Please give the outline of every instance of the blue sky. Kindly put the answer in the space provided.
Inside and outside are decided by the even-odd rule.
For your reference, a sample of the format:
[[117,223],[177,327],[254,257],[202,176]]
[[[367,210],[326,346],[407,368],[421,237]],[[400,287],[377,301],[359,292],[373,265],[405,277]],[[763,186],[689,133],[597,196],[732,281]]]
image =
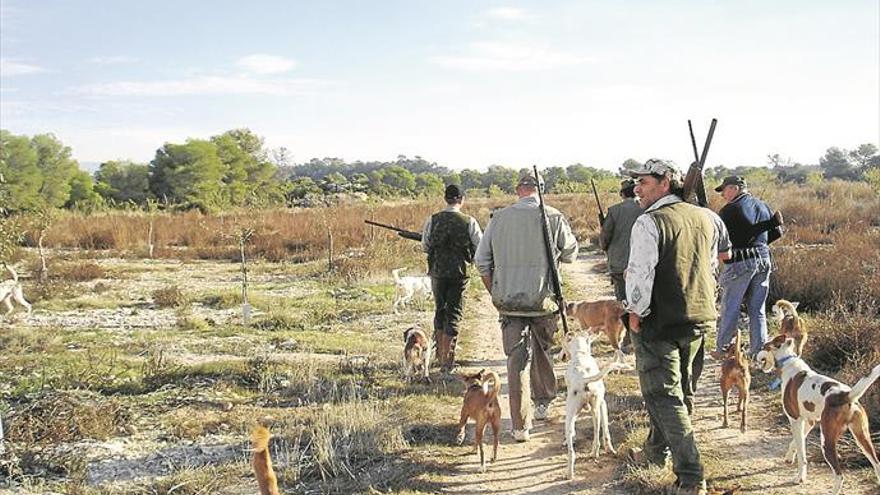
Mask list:
[[627,158],[665,157],[686,165],[692,155],[685,120],[693,118],[700,143],[713,116],[720,120],[708,165],[760,165],[770,152],[815,164],[828,146],[850,147],[880,140],[880,9],[877,0],[815,1],[421,1],[167,1],[1,0],[0,9],[0,126],[17,134],[55,133],[82,162],[124,158],[147,162],[164,142],[183,142],[187,137],[205,138],[235,127],[247,127],[265,137],[268,147],[287,146],[297,163],[324,156],[369,160],[418,155],[456,169],[467,167],[584,164],[613,169]]

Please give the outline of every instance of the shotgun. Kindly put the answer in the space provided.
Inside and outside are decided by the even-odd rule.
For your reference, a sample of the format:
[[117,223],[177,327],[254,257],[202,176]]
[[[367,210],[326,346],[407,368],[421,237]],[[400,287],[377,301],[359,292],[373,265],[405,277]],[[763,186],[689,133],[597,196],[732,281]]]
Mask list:
[[365,223],[387,229],[395,231],[401,237],[412,240],[418,241],[422,241],[422,234],[418,232],[410,231],[389,225],[376,222],[369,220],[364,220]]
[[711,122],[710,127],[701,155],[698,156],[696,143],[693,132],[692,123],[688,120],[690,134],[695,160],[690,166],[684,179],[683,188],[683,200],[690,202],[692,196],[695,196],[695,202],[700,206],[704,207],[708,205],[702,175],[704,166],[706,162],[709,147],[713,138],[717,120],[713,118]]
[[591,178],[590,180],[595,200],[597,204],[598,210],[598,217],[600,228],[604,223],[605,219],[605,215],[600,201],[598,195],[596,187],[593,179]]
[[[569,330],[565,312],[565,307],[558,267],[555,261],[551,239],[549,222],[545,208],[542,187],[537,186],[539,201],[539,208],[541,216],[542,230],[547,260],[550,268],[551,280],[555,300],[558,306],[558,312],[562,321],[564,335],[568,334]],[[536,183],[540,185],[540,179],[538,174],[537,165],[533,166]]]

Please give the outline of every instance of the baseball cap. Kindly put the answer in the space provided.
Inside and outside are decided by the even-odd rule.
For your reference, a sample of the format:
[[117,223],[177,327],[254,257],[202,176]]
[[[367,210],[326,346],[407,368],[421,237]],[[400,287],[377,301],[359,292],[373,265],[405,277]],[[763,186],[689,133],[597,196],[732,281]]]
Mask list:
[[518,178],[517,186],[544,187],[544,181],[542,176],[539,173],[537,181],[533,172],[527,169],[523,169],[520,173],[519,180]]
[[459,185],[453,184],[448,184],[445,190],[444,197],[446,200],[453,199],[458,199],[463,197],[463,194]]
[[681,174],[672,161],[659,159],[649,159],[638,169],[629,172],[629,175],[634,178],[646,175],[667,176],[671,179],[676,179],[681,180]]
[[730,185],[734,185],[742,187],[746,187],[746,182],[744,178],[740,176],[728,176],[723,179],[721,184],[714,189],[717,192],[721,192],[726,186]]

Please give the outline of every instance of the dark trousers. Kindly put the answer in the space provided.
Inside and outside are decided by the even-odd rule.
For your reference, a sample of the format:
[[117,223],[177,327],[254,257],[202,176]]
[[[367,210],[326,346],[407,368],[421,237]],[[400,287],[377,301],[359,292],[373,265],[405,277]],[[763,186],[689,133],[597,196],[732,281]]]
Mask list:
[[640,386],[650,420],[650,429],[644,448],[648,461],[663,466],[667,452],[672,453],[673,469],[681,486],[693,486],[703,481],[703,468],[687,408],[685,391],[691,382],[692,366],[696,355],[703,342],[703,336],[687,337],[673,340],[643,341],[640,334],[634,334],[632,338],[635,350]]
[[434,332],[444,331],[449,336],[457,337],[459,330],[459,325],[463,316],[463,295],[468,283],[468,278],[448,278],[432,277],[432,290],[435,301]]

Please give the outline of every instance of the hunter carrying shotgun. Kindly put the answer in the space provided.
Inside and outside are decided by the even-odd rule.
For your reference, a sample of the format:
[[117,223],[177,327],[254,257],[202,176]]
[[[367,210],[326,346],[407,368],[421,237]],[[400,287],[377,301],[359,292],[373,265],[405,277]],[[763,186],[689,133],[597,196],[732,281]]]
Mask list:
[[[517,202],[496,211],[488,224],[475,254],[475,264],[485,287],[491,295],[493,304],[500,314],[503,348],[507,358],[508,384],[513,438],[522,443],[530,439],[529,400],[522,397],[524,380],[529,380],[532,401],[535,405],[534,420],[547,419],[550,402],[556,397],[557,387],[552,358],[549,352],[558,323],[559,304],[552,279],[559,262],[572,263],[576,256],[578,245],[565,216],[555,208],[542,204],[543,179],[538,175],[523,169],[516,186]],[[531,359],[529,376],[523,375]]]
[[701,157],[690,169],[686,180],[671,161],[652,159],[630,174],[636,181],[635,191],[644,210],[632,227],[630,256],[625,274],[626,305],[642,395],[650,420],[650,430],[642,449],[632,449],[627,455],[634,464],[664,466],[667,455],[671,453],[677,493],[699,495],[707,494],[703,465],[691,422],[696,378],[702,365],[702,352],[705,335],[713,330],[716,324],[715,292],[716,286],[714,271],[729,248],[729,240],[723,223],[713,211],[687,202],[693,187],[700,183],[701,173],[715,125],[714,120]]

